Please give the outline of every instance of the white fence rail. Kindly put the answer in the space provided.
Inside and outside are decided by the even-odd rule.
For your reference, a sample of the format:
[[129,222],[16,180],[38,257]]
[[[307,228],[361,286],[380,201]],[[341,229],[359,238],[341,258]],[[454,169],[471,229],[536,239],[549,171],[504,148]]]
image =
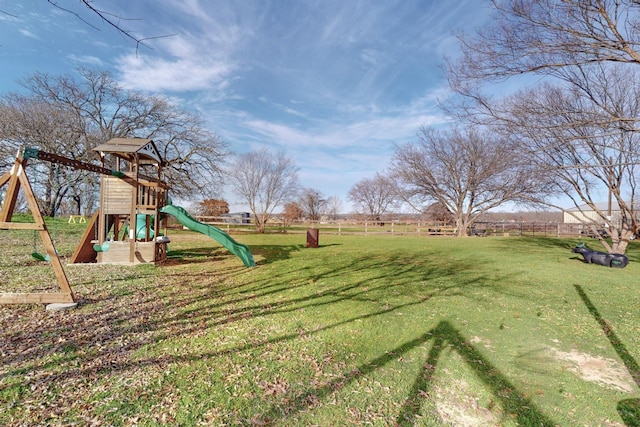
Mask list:
[[[453,224],[443,224],[431,221],[370,221],[348,220],[337,220],[335,221],[298,221],[291,223],[272,221],[267,225],[267,232],[282,233],[305,233],[308,228],[317,228],[322,233],[335,234],[396,235],[452,236],[457,234],[457,230]],[[469,235],[474,236],[543,236],[556,237],[587,236],[591,234],[589,229],[585,225],[556,222],[477,222],[469,231]],[[233,222],[220,217],[204,216],[195,216],[198,221],[215,226],[229,233],[254,231],[255,227],[250,218],[243,219],[243,222]]]

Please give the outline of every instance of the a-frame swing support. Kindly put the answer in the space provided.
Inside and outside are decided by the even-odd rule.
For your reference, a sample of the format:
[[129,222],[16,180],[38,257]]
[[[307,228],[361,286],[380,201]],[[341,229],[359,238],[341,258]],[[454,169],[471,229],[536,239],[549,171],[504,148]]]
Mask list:
[[[37,230],[50,259],[50,264],[53,269],[60,288],[58,292],[34,293],[0,293],[0,304],[49,303],[75,303],[74,296],[68,281],[67,277],[52,240],[30,184],[25,172],[26,161],[20,153],[11,170],[0,177],[0,189],[6,185],[8,185],[4,202],[0,211],[0,230]],[[29,208],[34,220],[34,223],[16,223],[11,221],[16,205],[19,192],[22,187]]]

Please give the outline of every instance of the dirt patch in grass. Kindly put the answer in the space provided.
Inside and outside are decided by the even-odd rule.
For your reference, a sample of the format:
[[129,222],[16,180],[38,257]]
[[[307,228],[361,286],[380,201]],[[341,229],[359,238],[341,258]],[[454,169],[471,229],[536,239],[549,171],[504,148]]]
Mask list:
[[574,350],[568,352],[564,352],[552,347],[551,352],[554,358],[558,360],[570,371],[574,373],[586,381],[594,382],[604,386],[624,392],[631,393],[636,389],[634,380],[625,367],[615,360],[602,357],[594,356]]
[[500,412],[500,408],[495,405],[492,409],[481,407],[478,396],[475,396],[469,384],[462,380],[456,379],[445,384],[434,386],[435,396],[435,404],[436,410],[441,420],[447,425],[451,425],[463,427],[490,426],[496,426],[499,422],[500,414],[492,411]]

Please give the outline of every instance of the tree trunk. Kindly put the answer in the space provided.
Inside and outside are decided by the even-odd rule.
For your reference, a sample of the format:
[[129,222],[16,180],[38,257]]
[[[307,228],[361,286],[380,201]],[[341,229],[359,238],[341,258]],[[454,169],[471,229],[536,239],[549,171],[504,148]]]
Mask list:
[[256,230],[260,233],[265,233],[265,226],[266,220],[260,215],[258,215],[254,213],[255,223]]
[[606,241],[601,241],[609,253],[625,254],[628,245],[634,233],[630,230],[624,229],[619,232],[617,230],[613,230],[612,237],[612,242],[610,246]]
[[468,229],[470,224],[468,218],[464,217],[461,217],[456,220],[456,228],[457,226],[456,233],[457,237],[468,237]]
[[73,194],[72,199],[74,203],[74,214],[77,215],[81,215],[81,199],[79,195],[74,195]]

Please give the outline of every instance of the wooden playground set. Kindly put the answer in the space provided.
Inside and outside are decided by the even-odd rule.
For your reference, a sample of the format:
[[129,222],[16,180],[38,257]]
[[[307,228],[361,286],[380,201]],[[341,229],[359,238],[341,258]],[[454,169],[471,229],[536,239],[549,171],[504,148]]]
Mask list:
[[[115,138],[93,149],[100,158],[102,166],[87,163],[31,148],[25,148],[19,153],[11,170],[0,177],[0,189],[7,185],[6,194],[0,212],[0,230],[33,230],[38,233],[46,251],[46,255],[34,253],[34,257],[50,263],[59,285],[59,292],[31,293],[0,293],[0,304],[33,303],[75,303],[74,296],[26,173],[29,161],[40,160],[101,174],[99,208],[87,223],[87,228],[68,263],[97,263],[120,264],[161,263],[166,260],[168,238],[160,232],[166,225],[166,216],[161,214],[161,209],[167,204],[169,186],[161,180],[163,162],[157,148],[152,140],[135,138]],[[33,218],[31,223],[12,222],[12,218],[18,201],[21,189]]]

